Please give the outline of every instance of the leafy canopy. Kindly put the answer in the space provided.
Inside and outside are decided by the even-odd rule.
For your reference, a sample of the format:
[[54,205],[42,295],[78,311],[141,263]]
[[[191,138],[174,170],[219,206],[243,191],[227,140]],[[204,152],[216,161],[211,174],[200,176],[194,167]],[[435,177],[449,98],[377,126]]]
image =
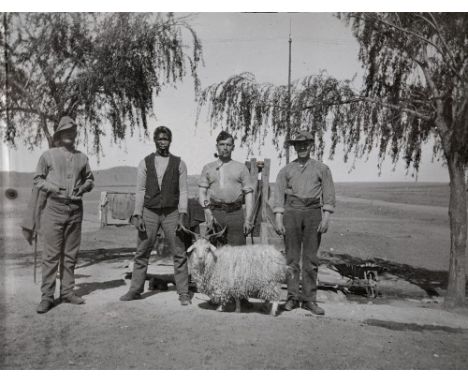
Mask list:
[[[256,142],[262,144],[269,129],[274,133],[273,143],[279,148],[280,139],[286,135],[288,117],[290,109],[291,132],[304,129],[311,131],[316,135],[316,153],[320,158],[324,152],[324,135],[327,130],[331,136],[330,157],[334,155],[338,143],[343,143],[346,161],[351,153],[355,157],[366,155],[377,148],[379,156],[379,168],[388,154],[394,163],[402,158],[408,168],[411,164],[417,172],[419,167],[422,145],[433,136],[435,156],[456,151],[467,161],[468,147],[466,121],[468,117],[467,66],[468,23],[466,14],[362,14],[351,13],[339,16],[351,24],[352,30],[360,45],[359,58],[365,71],[361,89],[353,89],[351,81],[338,81],[324,71],[315,76],[311,75],[294,82],[291,89],[291,102],[289,107],[287,86],[258,83],[252,73],[241,73],[203,90],[199,99],[199,111],[204,107],[208,107],[208,116],[214,129],[218,124],[240,136],[242,142],[250,147]],[[449,146],[443,148],[443,134],[448,135]],[[446,130],[437,123],[441,117],[446,121]]]
[[444,152],[445,157],[456,154],[461,162],[466,164],[468,160],[468,129],[466,123],[468,115],[468,15],[464,13],[350,13],[342,16],[351,26],[353,32],[360,44],[359,58],[365,70],[363,97],[381,101],[375,106],[384,145],[389,141],[393,155],[398,154],[400,145],[405,149],[405,160],[419,163],[421,143],[432,133],[435,141],[434,153]]
[[[165,85],[174,86],[188,75],[193,77],[196,95],[200,86],[197,70],[202,60],[202,48],[198,37],[186,18],[177,18],[172,14],[147,14],[121,13],[101,14],[79,13],[28,13],[24,14],[3,14],[3,28],[0,36],[2,48],[0,78],[5,85],[0,102],[0,115],[7,125],[2,127],[4,140],[13,145],[19,136],[32,148],[46,136],[51,146],[51,137],[62,115],[69,115],[84,123],[86,141],[91,137],[95,148],[99,154],[101,137],[105,134],[104,126],[106,121],[110,122],[112,135],[115,141],[124,139],[129,128],[132,135],[136,126],[142,125],[146,135],[148,118],[153,111],[153,97],[157,97]],[[192,43],[187,46],[187,39]]]

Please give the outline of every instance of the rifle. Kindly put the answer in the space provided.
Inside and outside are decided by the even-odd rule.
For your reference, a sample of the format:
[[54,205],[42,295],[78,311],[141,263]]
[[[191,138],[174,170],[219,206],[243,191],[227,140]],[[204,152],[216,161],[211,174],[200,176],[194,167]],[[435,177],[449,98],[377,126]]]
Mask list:
[[36,283],[36,276],[37,258],[37,232],[34,236],[34,263],[33,278],[35,285]]

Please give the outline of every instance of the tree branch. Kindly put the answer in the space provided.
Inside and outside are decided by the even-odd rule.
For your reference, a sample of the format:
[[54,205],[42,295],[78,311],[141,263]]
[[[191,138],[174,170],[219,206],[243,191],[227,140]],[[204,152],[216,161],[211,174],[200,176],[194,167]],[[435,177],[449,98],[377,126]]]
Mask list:
[[[358,96],[358,97],[345,100],[341,101],[325,103],[320,103],[320,105],[332,106],[336,105],[336,106],[354,103],[365,102],[377,104],[387,108],[410,114],[420,119],[427,121],[433,121],[434,117],[418,112],[418,111],[397,105],[387,103],[380,100],[369,97],[364,97]],[[304,109],[310,109],[316,107],[316,105],[310,105],[303,108]]]
[[[443,52],[441,48],[437,45],[423,36],[417,33],[402,27],[395,25],[395,24],[378,17],[372,16],[368,16],[369,18],[373,17],[376,21],[381,23],[389,27],[397,30],[405,34],[409,34],[434,47],[439,53],[443,55]],[[370,15],[367,12],[366,15]]]
[[15,107],[11,108],[12,107],[5,107],[7,108],[0,109],[0,114],[8,111],[9,112],[19,112],[28,113],[32,114],[41,115],[41,113],[34,109],[28,108],[19,107]]
[[[388,27],[393,28],[403,33],[412,35],[417,38],[431,46],[435,48],[441,55],[443,58],[445,55],[443,49],[433,42],[421,35],[408,29],[398,26],[393,23],[390,22],[374,16],[370,16],[366,12],[367,17],[372,18],[378,22],[388,26]],[[449,64],[450,67],[453,72],[457,74],[457,70],[454,66]],[[449,52],[448,52],[451,58],[451,61],[453,61],[450,50]]]
[[449,55],[453,65],[452,69],[457,76],[459,74],[458,73],[455,68],[456,68],[457,64],[453,53],[449,47],[442,34],[439,26],[434,16],[431,12],[428,12],[428,13],[432,20],[432,22],[426,18],[423,14],[418,14],[417,12],[416,16],[420,17],[430,25],[433,27],[436,32],[448,55]]

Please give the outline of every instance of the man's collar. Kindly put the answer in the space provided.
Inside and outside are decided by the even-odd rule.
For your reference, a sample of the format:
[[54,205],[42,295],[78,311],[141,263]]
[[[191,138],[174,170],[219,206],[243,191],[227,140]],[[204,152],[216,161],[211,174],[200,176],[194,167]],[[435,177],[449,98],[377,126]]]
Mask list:
[[218,170],[223,166],[232,162],[233,162],[233,159],[231,158],[227,161],[223,161],[219,158],[218,158],[215,163],[216,163],[216,170]]
[[58,147],[60,150],[70,153],[75,153],[76,151],[76,149],[74,145],[70,150],[65,147],[65,146],[62,145]]
[[219,158],[216,161],[217,164],[220,165],[231,163],[233,160],[232,158],[228,159],[230,160],[224,161]]
[[297,158],[292,162],[295,163],[301,167],[301,168],[305,168],[306,167],[311,163],[312,163],[312,159],[313,158],[309,157],[306,162],[303,163],[299,161],[299,159]]
[[160,155],[156,150],[155,155],[156,156],[164,158],[169,158],[171,155],[170,151],[167,156],[164,156]]

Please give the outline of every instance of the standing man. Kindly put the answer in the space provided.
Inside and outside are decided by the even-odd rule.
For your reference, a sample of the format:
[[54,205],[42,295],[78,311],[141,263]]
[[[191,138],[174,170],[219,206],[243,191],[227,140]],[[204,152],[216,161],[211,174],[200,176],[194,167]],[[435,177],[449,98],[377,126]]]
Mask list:
[[[239,162],[232,160],[231,156],[234,149],[234,140],[231,134],[225,131],[221,131],[217,137],[216,142],[217,155],[218,159],[204,166],[199,183],[199,201],[201,205],[205,210],[205,218],[208,226],[213,226],[214,220],[223,227],[226,227],[225,238],[228,245],[245,245],[247,236],[253,228],[251,220],[253,207],[253,188],[250,182],[250,175],[246,166]],[[242,210],[243,200],[245,196],[245,217]]]
[[[317,254],[321,239],[321,235],[328,230],[330,214],[334,212],[335,204],[335,193],[333,180],[329,168],[324,164],[310,157],[311,149],[314,143],[314,136],[307,131],[300,131],[295,138],[286,143],[292,144],[297,154],[297,159],[283,167],[277,176],[274,206],[274,212],[276,216],[276,230],[278,234],[285,236],[285,243],[287,263],[292,272],[288,279],[288,299],[283,309],[288,311],[298,308],[302,300],[302,308],[308,310],[317,315],[324,315],[324,310],[316,304],[318,261]],[[301,252],[302,246],[302,297],[299,292],[299,279]]]
[[47,192],[47,201],[41,219],[41,224],[44,243],[44,248],[42,260],[42,283],[41,288],[42,296],[41,301],[37,308],[37,313],[45,313],[53,307],[57,270],[60,263],[60,296],[62,303],[83,304],[85,300],[74,294],[75,281],[74,276],[74,271],[81,240],[81,228],[83,216],[83,206],[82,197],[85,192],[89,192],[93,187],[94,178],[86,155],[75,149],[75,141],[77,134],[77,125],[72,118],[66,116],[60,119],[59,125],[53,136],[56,147],[48,150],[42,154],[39,160],[34,178],[34,184],[38,189]]
[[169,249],[174,260],[174,274],[177,291],[181,305],[189,305],[191,301],[188,289],[188,275],[187,258],[180,239],[176,235],[186,219],[188,202],[187,175],[187,167],[180,157],[172,155],[169,151],[172,140],[172,131],[165,126],[160,126],[155,129],[153,137],[157,151],[147,156],[138,164],[137,181],[134,213],[131,219],[138,231],[138,242],[134,262],[131,284],[129,291],[119,299],[123,301],[129,301],[141,298],[146,278],[149,257],[157,238],[157,231],[162,227]]

